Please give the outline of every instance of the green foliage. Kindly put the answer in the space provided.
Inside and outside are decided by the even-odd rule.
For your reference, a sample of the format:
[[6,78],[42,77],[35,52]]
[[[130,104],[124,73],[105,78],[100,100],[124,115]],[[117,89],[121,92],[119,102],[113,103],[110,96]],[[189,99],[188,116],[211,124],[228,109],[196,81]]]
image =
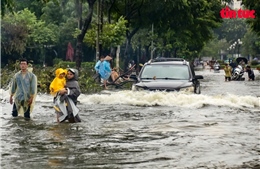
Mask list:
[[[200,53],[200,56],[205,57],[205,56],[207,57],[211,57],[216,59],[220,59],[220,51],[223,50],[221,51],[226,51],[226,50],[229,46],[228,41],[227,43],[225,39],[223,40],[218,40],[216,36],[214,36],[216,37],[207,43],[205,45],[203,49]],[[235,51],[229,51],[232,53]]]
[[248,29],[245,35],[242,39],[243,44],[242,45],[242,54],[245,56],[249,55],[254,56],[255,56],[260,53],[260,36],[258,37],[254,32],[249,29]]
[[256,68],[260,73],[260,65],[259,63],[256,67]]
[[[34,69],[34,72],[38,78],[39,90],[39,92],[48,93],[49,93],[49,86],[52,80],[54,79],[55,75],[55,71],[57,68],[61,68],[65,69],[69,67],[74,68],[75,68],[75,63],[73,62],[64,62],[62,61],[52,67],[47,67],[43,69],[41,68]],[[93,62],[84,62],[83,61],[82,66],[79,72],[79,83],[81,90],[82,93],[92,93],[100,91],[102,89],[99,85],[95,83],[93,78],[92,77],[94,73],[93,68],[95,63]]]
[[[100,33],[100,41],[104,50],[121,45],[127,54],[131,57],[140,50],[147,52],[147,57],[152,48],[151,43],[153,41],[153,47],[157,47],[155,51],[162,55],[166,53],[170,56],[176,55],[180,56],[184,55],[189,58],[193,57],[199,53],[205,44],[210,43],[211,47],[206,45],[207,51],[211,50],[212,55],[218,55],[216,47],[220,45],[215,41],[211,42],[212,36],[212,29],[218,27],[223,22],[223,26],[219,29],[218,36],[219,39],[225,39],[230,43],[238,39],[242,40],[241,52],[245,55],[256,55],[259,53],[260,45],[259,39],[254,36],[250,39],[249,33],[245,39],[242,38],[247,30],[246,23],[250,24],[254,31],[259,31],[259,17],[250,20],[228,19],[221,19],[219,13],[223,6],[223,1],[217,0],[156,0],[152,1],[142,0],[128,1],[119,0],[115,1],[101,1],[102,11],[102,30]],[[2,34],[1,36],[2,56],[9,59],[14,60],[23,55],[26,48],[30,46],[30,53],[27,49],[26,54],[39,56],[42,60],[46,51],[42,47],[45,45],[54,45],[57,52],[57,56],[64,58],[68,41],[69,43],[76,44],[76,36],[80,34],[80,30],[74,31],[79,25],[80,19],[93,15],[88,15],[89,9],[89,2],[95,2],[95,0],[91,1],[59,0],[3,0],[1,3],[1,12],[6,13],[7,18],[2,20],[1,29]],[[90,30],[88,29],[84,41],[88,47],[77,53],[85,53],[89,51],[93,51],[96,45],[96,28],[97,12],[94,7],[93,20]],[[255,0],[242,0],[247,9],[256,10],[256,16],[260,16],[259,1]],[[130,44],[127,46],[133,46],[133,52],[123,47],[126,37]],[[9,10],[14,10],[14,16],[5,12]],[[79,2],[83,3],[81,9],[78,8]],[[151,29],[153,23],[154,29],[152,36]],[[233,0],[223,0],[226,2]],[[226,45],[225,49],[231,45]],[[213,42],[218,44],[214,46]],[[80,14],[82,8],[82,14]],[[28,7],[28,9],[23,8]]]
[[[102,24],[103,28],[99,38],[100,42],[101,43],[103,48],[108,49],[111,47],[116,47],[117,45],[121,45],[123,44],[125,40],[125,36],[127,28],[126,27],[127,21],[122,17],[120,17],[117,22],[111,24],[107,23]],[[94,48],[96,44],[97,29],[97,25],[93,23],[91,26],[91,28],[87,31],[86,36],[85,36],[83,41],[88,45]],[[75,38],[80,32],[79,28],[78,30],[77,28],[73,35],[74,35]]]
[[1,84],[0,88],[3,89],[7,90],[11,81],[11,77],[15,74],[13,73],[15,72],[11,71],[10,67],[6,66],[5,68],[1,69]]
[[32,13],[31,13],[27,8],[23,10],[18,12],[15,12],[14,15],[9,14],[4,17],[2,22],[4,23],[1,26],[2,30],[4,30],[2,35],[1,36],[2,39],[1,43],[5,53],[10,54],[13,52],[19,53],[21,56],[28,46],[42,45],[47,43],[51,43],[57,41],[57,38],[54,33],[55,29],[54,25],[46,25],[45,22],[41,21],[42,20],[37,20],[36,16]]
[[223,21],[222,25],[218,28],[214,30],[216,34],[218,34],[218,40],[225,39],[229,42],[232,43],[238,39],[242,39],[242,38],[245,34],[247,31],[247,26],[245,20],[246,19],[235,18],[233,19],[223,19]]
[[[212,37],[212,28],[219,27],[222,20],[219,16],[219,11],[221,10],[222,6],[220,1],[212,0],[204,1],[206,0],[186,1],[188,0],[168,1],[157,1],[152,1],[154,2],[144,1],[143,6],[140,8],[141,14],[138,18],[135,18],[136,14],[132,11],[126,7],[118,8],[121,10],[125,9],[128,11],[121,12],[127,15],[129,13],[135,15],[133,16],[126,17],[131,24],[129,30],[140,27],[140,29],[145,28],[150,32],[152,24],[154,25],[154,33],[153,33],[156,38],[152,38],[156,51],[163,54],[167,52],[172,56],[176,54],[174,53],[189,55],[189,57],[199,52],[203,47],[205,42],[209,41]],[[142,1],[131,1],[133,7],[134,6],[138,6],[138,2]],[[146,36],[145,39],[151,38],[151,36]],[[138,42],[132,42],[138,45]],[[137,38],[132,40],[140,40]],[[131,5],[127,4],[128,6],[132,6]],[[149,45],[151,48],[151,43]]]
[[3,52],[7,54],[17,53],[21,55],[25,50],[26,48],[26,44],[28,36],[29,36],[28,31],[29,31],[27,27],[22,22],[18,22],[17,24],[10,23],[8,18],[7,20],[3,20],[1,24],[1,32],[2,30],[1,37],[1,44],[2,52]]
[[242,0],[242,4],[246,7],[245,8],[252,10],[255,10],[255,14],[256,18],[252,19],[247,19],[247,23],[249,24],[253,31],[255,31],[258,35],[259,37],[260,35],[260,16],[259,18],[260,14],[260,1],[258,0]]
[[[68,65],[73,68],[75,67],[75,63],[71,62],[58,62],[57,64],[52,67],[44,67],[36,65],[37,66],[33,66],[33,73],[37,76],[38,86],[38,92],[41,93],[49,93],[49,86],[51,82],[55,77],[55,70],[58,68],[62,68],[66,69]],[[95,74],[93,68],[95,63],[93,62],[84,62],[83,61],[81,70],[79,72],[79,83],[82,93],[94,93],[102,90],[103,89],[99,84],[95,83],[93,78],[91,77]],[[9,86],[11,79],[16,72],[20,70],[17,67],[17,63],[18,63],[19,66],[19,62],[14,63],[10,65],[12,66],[7,67],[7,66],[2,69],[1,70],[1,88],[5,89],[7,90]]]
[[63,15],[61,6],[51,1],[47,3],[42,9],[43,13],[41,17],[41,19],[42,19],[48,23],[53,23],[51,24],[60,25],[58,24],[62,23],[63,19],[62,20]]
[[3,18],[8,10],[12,13],[13,13],[14,7],[15,5],[14,0],[1,0],[1,18],[2,16]]
[[256,60],[252,60],[251,63],[251,65],[258,65],[258,61]]
[[63,59],[58,58],[54,58],[53,60],[53,64],[57,65],[58,64],[63,61],[61,60]]
[[[64,61],[60,61],[62,62],[58,62],[56,65],[59,67],[66,68],[74,68],[76,67],[76,63],[74,62]],[[82,62],[81,66],[83,66],[81,67],[85,69],[92,70],[94,68],[95,64],[94,62]]]

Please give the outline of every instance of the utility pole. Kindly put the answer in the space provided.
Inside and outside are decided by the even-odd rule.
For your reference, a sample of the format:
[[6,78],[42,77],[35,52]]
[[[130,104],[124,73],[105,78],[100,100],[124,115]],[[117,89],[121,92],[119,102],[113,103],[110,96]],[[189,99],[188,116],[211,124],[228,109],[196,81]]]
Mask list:
[[116,67],[118,71],[120,67],[119,64],[120,48],[120,45],[117,46],[116,55]]
[[153,40],[153,34],[154,30],[153,29],[154,29],[154,25],[152,24],[152,36],[151,49],[151,59],[153,59],[153,54],[154,50],[152,49],[154,48],[153,45],[154,47]]
[[100,0],[97,0],[97,32],[96,47],[96,61],[100,60],[99,59],[100,53],[99,45],[99,41],[100,27]]

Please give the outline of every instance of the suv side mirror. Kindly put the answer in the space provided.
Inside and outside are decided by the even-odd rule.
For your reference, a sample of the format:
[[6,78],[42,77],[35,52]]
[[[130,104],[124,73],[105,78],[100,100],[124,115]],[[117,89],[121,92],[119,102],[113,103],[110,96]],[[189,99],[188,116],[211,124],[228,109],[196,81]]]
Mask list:
[[203,79],[203,76],[201,75],[195,75],[195,79]]

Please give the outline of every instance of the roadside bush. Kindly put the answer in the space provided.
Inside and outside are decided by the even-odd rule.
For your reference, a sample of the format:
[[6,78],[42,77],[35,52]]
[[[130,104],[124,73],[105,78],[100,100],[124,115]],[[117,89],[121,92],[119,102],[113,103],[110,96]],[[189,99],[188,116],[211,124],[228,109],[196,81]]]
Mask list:
[[256,60],[252,60],[251,63],[251,65],[258,65],[258,61]]
[[[43,67],[38,65],[34,65],[33,67],[33,71],[36,76],[37,76],[38,86],[38,92],[41,93],[49,93],[49,86],[52,80],[54,79],[55,75],[55,70],[58,68],[62,68],[66,69],[68,67],[75,68],[75,63],[73,62],[65,62],[61,61],[63,62],[59,62],[52,67]],[[93,76],[95,71],[93,69],[95,63],[93,62],[83,62],[82,65],[81,69],[79,71],[79,83],[82,93],[94,93],[102,90],[102,86],[101,88],[100,85],[95,83],[92,77]],[[1,88],[7,90],[11,81],[11,80],[14,75],[19,69],[16,68],[16,64],[12,66],[4,67],[1,71]]]
[[260,71],[260,64],[256,66],[256,69]]

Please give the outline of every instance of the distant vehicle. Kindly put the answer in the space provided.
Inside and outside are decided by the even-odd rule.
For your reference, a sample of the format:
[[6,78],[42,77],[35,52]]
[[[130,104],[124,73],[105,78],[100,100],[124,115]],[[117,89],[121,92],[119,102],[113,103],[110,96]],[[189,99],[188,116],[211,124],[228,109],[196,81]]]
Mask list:
[[199,79],[203,79],[203,75],[195,75],[194,69],[191,66],[189,62],[181,58],[156,58],[144,64],[137,78],[137,82],[132,85],[132,90],[138,91],[142,90],[159,91],[181,91],[194,93],[199,94],[201,93],[201,88]]
[[213,66],[214,70],[215,73],[219,73],[220,71],[220,64],[216,61]]
[[232,60],[224,60],[224,64],[225,63],[229,64]]

